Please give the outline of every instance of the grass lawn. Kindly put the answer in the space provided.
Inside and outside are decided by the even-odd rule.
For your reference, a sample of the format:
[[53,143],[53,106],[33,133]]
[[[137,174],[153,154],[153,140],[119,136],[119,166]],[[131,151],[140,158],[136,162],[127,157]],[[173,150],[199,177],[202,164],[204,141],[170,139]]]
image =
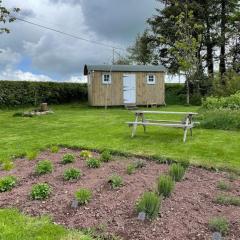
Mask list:
[[[70,146],[84,147],[96,149],[102,149],[104,148],[137,154],[148,155],[167,156],[176,159],[189,159],[192,164],[201,165],[209,167],[218,167],[236,169],[240,170],[240,132],[233,131],[194,129],[193,134],[193,138],[189,137],[185,145],[182,141],[183,133],[183,129],[164,128],[148,127],[146,134],[139,126],[136,137],[132,139],[130,136],[131,129],[124,122],[133,120],[134,116],[132,112],[118,108],[106,110],[102,109],[90,108],[82,105],[74,104],[73,105],[53,106],[55,114],[46,116],[42,116],[31,118],[12,117],[13,113],[22,110],[0,110],[0,159],[3,160],[15,155],[20,155],[32,150],[38,150],[50,144],[62,144]],[[174,111],[197,111],[198,107],[168,106],[157,110]],[[180,116],[170,115],[162,115],[150,117],[170,119],[178,119]]]
[[82,234],[78,232],[72,232],[63,228],[63,227],[52,223],[48,217],[35,218],[26,216],[21,214],[16,210],[12,209],[0,209],[0,239],[5,240],[57,240],[55,239],[62,240],[74,240],[72,239],[81,240],[92,240],[92,238],[88,236]]

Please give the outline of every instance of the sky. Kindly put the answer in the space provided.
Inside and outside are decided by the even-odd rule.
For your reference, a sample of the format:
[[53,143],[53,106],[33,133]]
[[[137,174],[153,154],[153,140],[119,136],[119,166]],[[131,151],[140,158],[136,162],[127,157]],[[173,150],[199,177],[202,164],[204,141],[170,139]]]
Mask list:
[[[123,50],[117,50],[122,56],[126,53],[124,49],[133,43],[137,34],[144,31],[147,26],[146,20],[155,13],[155,8],[159,7],[160,3],[155,0],[26,0],[22,1],[16,0],[3,0],[3,5],[9,8],[15,7],[19,7],[21,10],[17,17],[71,34],[107,45],[123,48]],[[83,74],[83,68],[84,64],[111,64],[112,58],[112,49],[66,36],[22,22],[17,21],[8,25],[11,31],[11,34],[2,34],[0,42],[0,80],[64,81],[79,82],[84,81]]]

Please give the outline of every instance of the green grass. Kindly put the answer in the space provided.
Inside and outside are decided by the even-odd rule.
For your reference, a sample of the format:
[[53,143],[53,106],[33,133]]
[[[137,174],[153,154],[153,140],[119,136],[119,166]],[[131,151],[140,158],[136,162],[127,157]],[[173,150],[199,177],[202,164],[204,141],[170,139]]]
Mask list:
[[0,209],[0,239],[5,240],[15,240],[19,239],[24,240],[56,240],[73,239],[68,236],[72,236],[72,234],[77,235],[74,239],[85,240],[90,240],[93,239],[80,233],[75,233],[71,231],[67,230],[63,226],[53,224],[48,217],[35,218],[26,216],[22,214],[18,211],[13,209]]
[[[102,108],[89,108],[85,106],[75,104],[73,105],[51,106],[55,114],[30,118],[16,118],[12,117],[13,113],[20,110],[0,110],[0,148],[0,159],[5,160],[17,155],[22,155],[28,152],[41,150],[47,146],[61,144],[67,146],[79,147],[102,150],[107,149],[114,151],[120,151],[128,153],[169,157],[175,159],[188,159],[193,164],[209,167],[226,168],[231,169],[240,170],[240,150],[239,146],[240,138],[240,133],[236,131],[213,130],[207,129],[194,129],[193,134],[193,138],[189,137],[185,145],[182,141],[183,133],[183,129],[148,127],[146,134],[141,127],[138,128],[136,137],[132,139],[130,135],[131,130],[125,122],[134,120],[133,112],[117,108],[105,110]],[[171,106],[155,109],[166,111],[197,111],[199,107]],[[153,115],[148,117],[152,118],[169,119],[178,120],[180,116],[174,115]]]

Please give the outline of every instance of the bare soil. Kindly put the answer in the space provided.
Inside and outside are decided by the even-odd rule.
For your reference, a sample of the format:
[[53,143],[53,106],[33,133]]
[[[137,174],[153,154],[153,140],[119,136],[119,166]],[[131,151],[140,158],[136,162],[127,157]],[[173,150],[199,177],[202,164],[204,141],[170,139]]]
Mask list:
[[[169,166],[164,164],[158,164],[155,162],[147,161],[146,167],[137,170],[134,174],[130,175],[126,174],[126,167],[130,162],[138,160],[135,158],[114,157],[114,161],[107,163],[103,163],[99,169],[89,169],[86,165],[85,160],[79,156],[80,151],[65,149],[61,149],[58,154],[47,151],[42,152],[36,160],[31,161],[24,159],[17,159],[15,162],[16,167],[12,170],[8,172],[4,171],[0,171],[0,177],[11,175],[18,177],[18,185],[10,192],[0,193],[0,208],[15,207],[27,214],[35,216],[46,214],[51,216],[56,223],[64,225],[70,228],[75,228],[79,229],[91,227],[105,227],[107,232],[117,235],[126,240],[154,240],[158,239],[171,240],[198,240],[211,239],[212,233],[208,228],[208,222],[212,217],[219,216],[225,216],[231,223],[229,235],[225,239],[240,240],[240,207],[234,206],[222,206],[214,203],[214,198],[221,192],[217,187],[217,182],[221,180],[228,182],[227,173],[221,172],[213,172],[194,167],[190,167],[187,172],[183,181],[176,184],[175,190],[171,197],[163,200],[161,210],[158,218],[153,221],[148,221],[142,222],[137,219],[137,214],[134,209],[135,202],[144,191],[155,189],[155,182],[158,176],[168,171]],[[52,194],[47,200],[41,201],[32,201],[29,196],[32,185],[40,182],[47,182],[52,188]],[[71,206],[74,196],[75,191],[82,187],[89,188],[93,191],[93,198],[89,204],[73,209]],[[53,173],[37,177],[34,173],[36,162],[44,159],[48,159],[52,161],[54,165],[54,169]],[[81,169],[83,175],[81,179],[75,182],[67,182],[63,180],[63,171],[70,167],[75,167]],[[107,183],[110,176],[115,173],[122,176],[124,180],[124,186],[117,190],[112,190]],[[73,153],[76,157],[76,163],[65,165],[60,164],[62,156],[66,153]],[[227,194],[236,196],[240,196],[240,180],[231,181],[232,189]],[[95,157],[99,157],[99,153],[94,153]]]

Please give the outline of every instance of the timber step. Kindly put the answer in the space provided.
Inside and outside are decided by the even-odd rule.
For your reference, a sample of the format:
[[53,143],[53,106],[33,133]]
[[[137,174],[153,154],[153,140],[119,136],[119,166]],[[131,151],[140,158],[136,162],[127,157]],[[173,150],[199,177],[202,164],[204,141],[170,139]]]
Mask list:
[[139,108],[135,105],[130,104],[132,105],[130,105],[129,104],[125,105],[125,108],[128,110],[136,110]]

